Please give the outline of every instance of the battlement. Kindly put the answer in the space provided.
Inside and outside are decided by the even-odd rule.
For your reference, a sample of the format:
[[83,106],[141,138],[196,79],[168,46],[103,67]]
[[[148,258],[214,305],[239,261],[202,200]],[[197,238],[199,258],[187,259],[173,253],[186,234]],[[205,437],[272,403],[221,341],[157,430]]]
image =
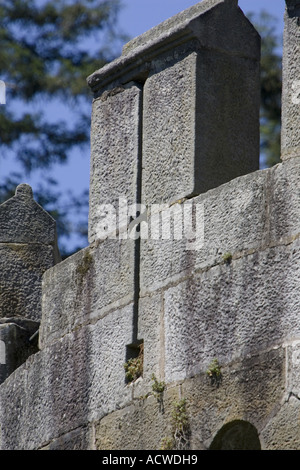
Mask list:
[[124,47],[122,56],[88,77],[88,83],[94,93],[91,126],[91,159],[89,237],[90,244],[98,238],[97,231],[101,231],[101,204],[117,205],[120,197],[126,198],[129,204],[142,203],[148,207],[152,204],[171,203],[203,193],[236,177],[255,171],[259,168],[260,37],[234,0],[205,0],[132,41]]
[[[0,207],[0,260],[2,264],[0,306],[0,354],[7,340],[1,328],[33,320],[39,329],[38,345],[2,375],[0,414],[0,449],[94,449],[98,450],[219,449],[299,449],[299,361],[300,197],[300,162],[295,134],[298,115],[297,99],[285,82],[282,163],[270,169],[258,171],[259,133],[259,81],[260,37],[234,0],[205,0],[124,45],[122,56],[87,78],[94,93],[91,127],[91,165],[89,230],[89,245],[63,262],[58,258],[54,221],[37,205],[27,184],[18,187],[15,196]],[[295,83],[300,79],[297,52],[297,3],[287,0],[284,75]],[[9,351],[25,350],[17,336]],[[177,429],[173,411],[180,412],[184,426]],[[24,292],[24,301],[17,301],[11,289]],[[12,337],[15,331],[3,329]]]

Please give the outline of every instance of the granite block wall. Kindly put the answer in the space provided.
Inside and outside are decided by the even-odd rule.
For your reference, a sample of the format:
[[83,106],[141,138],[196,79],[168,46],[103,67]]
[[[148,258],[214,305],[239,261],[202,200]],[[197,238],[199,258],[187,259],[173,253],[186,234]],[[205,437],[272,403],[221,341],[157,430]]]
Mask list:
[[[0,386],[0,449],[87,450],[115,450],[300,449],[298,418],[300,409],[299,371],[300,255],[299,247],[300,213],[300,160],[296,154],[285,156],[286,142],[294,149],[294,136],[285,129],[282,163],[270,169],[257,171],[258,145],[258,105],[259,37],[234,0],[205,0],[125,45],[120,58],[89,77],[88,81],[94,92],[91,140],[92,144],[89,231],[89,246],[62,262],[57,259],[46,269],[40,277],[29,282],[28,303],[35,281],[38,286],[37,303],[41,309],[28,314],[27,322],[38,319],[39,332],[38,347],[10,371]],[[12,321],[13,304],[5,330],[0,329],[0,354],[11,336],[22,349],[20,324]],[[297,5],[287,0],[286,27],[296,27]],[[9,250],[12,240],[5,238],[0,249]],[[28,186],[17,191],[25,191],[27,200],[32,202]],[[289,115],[289,101],[285,101],[285,112]],[[293,39],[288,34],[286,49]],[[46,236],[43,248],[49,248]]]

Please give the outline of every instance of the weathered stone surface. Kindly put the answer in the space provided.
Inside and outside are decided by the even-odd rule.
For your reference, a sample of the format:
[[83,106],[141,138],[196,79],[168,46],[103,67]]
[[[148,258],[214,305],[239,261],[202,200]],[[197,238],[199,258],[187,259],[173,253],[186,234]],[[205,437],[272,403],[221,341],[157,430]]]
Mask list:
[[38,331],[39,323],[34,321],[15,319],[1,320],[0,327],[0,384],[17,368],[26,361],[27,358],[38,351],[37,343],[37,339],[34,335]]
[[265,446],[271,450],[298,450],[299,446],[300,434],[298,425],[300,409],[300,383],[299,379],[300,365],[300,345],[299,338],[286,343],[286,361],[285,372],[286,376],[285,391],[281,404],[263,429],[262,434],[262,438]]
[[300,112],[299,114],[300,106],[300,34],[299,21],[300,15],[299,4],[293,0],[286,0],[287,8],[285,14],[284,42],[283,55],[283,84],[282,107],[282,128],[281,145],[282,153],[281,158],[284,160],[293,157],[300,157]]
[[[2,385],[1,401],[8,398],[7,393],[14,397],[14,403],[19,403],[19,409],[13,408],[10,414],[6,415],[5,426],[1,428],[2,437],[1,448],[34,448],[34,442],[44,442],[44,449],[94,448],[101,450],[127,449],[158,450],[174,437],[173,415],[175,406],[180,400],[185,399],[188,422],[187,437],[187,448],[196,449],[205,449],[209,447],[213,439],[224,423],[239,419],[250,421],[261,433],[269,416],[274,416],[280,409],[285,377],[285,354],[283,349],[272,350],[252,358],[245,358],[242,364],[238,361],[226,367],[222,367],[223,380],[219,387],[213,386],[204,373],[175,386],[168,386],[159,394],[150,394],[130,403],[124,402],[123,408],[107,409],[107,414],[94,419],[94,432],[91,432],[91,427],[78,425],[82,419],[88,422],[87,411],[87,403],[91,403],[82,378],[87,378],[90,362],[86,357],[80,357],[83,351],[91,353],[105,349],[101,342],[93,341],[91,349],[87,340],[84,349],[79,350],[72,337],[64,343],[56,344],[31,359],[30,379],[40,371],[38,364],[46,366],[44,378],[39,376],[47,390],[38,387],[32,388],[32,382],[26,380],[27,372],[23,366]],[[111,400],[117,394],[112,381],[107,389],[105,372],[102,368],[102,380],[95,376],[93,392],[99,392],[94,397],[93,405],[99,403],[101,393]],[[20,438],[15,441],[7,419],[13,420]],[[27,423],[31,423],[35,418],[40,434],[38,438],[36,428]],[[63,431],[72,424],[76,426],[75,431],[67,432]],[[63,372],[59,363],[64,357],[66,361]],[[21,406],[31,397],[29,409]],[[111,358],[118,352],[118,341]],[[49,417],[55,408],[58,413]],[[93,358],[97,360],[100,356],[92,354]],[[79,335],[76,339],[82,341],[83,337]],[[79,367],[85,363],[84,371]],[[68,418],[72,417],[72,423],[68,423]],[[50,395],[49,386],[53,387]],[[73,393],[76,385],[77,394]],[[124,390],[131,390],[126,385]],[[61,436],[56,433],[61,429]],[[96,334],[94,340],[99,339]]]
[[[29,450],[42,447],[54,438],[78,426],[86,419],[87,409],[87,397],[84,392],[87,386],[88,373],[87,362],[87,344],[77,338],[72,347],[69,339],[62,343],[56,344],[53,348],[42,353],[38,353],[30,357],[28,361],[14,372],[3,385],[1,397],[1,421],[4,425],[1,429],[1,449]],[[2,403],[11,403],[16,405],[6,414]]]
[[126,360],[126,355],[127,345],[131,344],[133,340],[132,335],[134,312],[134,305],[130,304],[109,314],[90,328],[91,332],[91,342],[92,346],[90,362],[92,374],[90,383],[89,414],[89,420],[98,420],[105,415],[110,413],[115,410],[128,405],[132,398],[132,388],[126,384],[124,364]]
[[[178,61],[178,53],[174,53],[174,57],[160,58],[152,65],[153,69],[144,86],[144,102],[143,121],[144,125],[143,140],[143,155],[142,202],[147,205],[151,203],[157,203],[177,200],[194,192],[195,180],[195,134],[196,130],[195,119],[196,108],[195,99],[197,85],[196,80],[196,70],[197,54],[192,52]],[[165,70],[159,70],[164,68],[165,62],[167,66]]]
[[268,171],[269,201],[269,207],[267,217],[270,233],[269,237],[271,243],[273,244],[285,238],[294,238],[300,234],[300,219],[299,215],[300,209],[300,160],[296,159],[285,160],[282,164],[276,166]]
[[[145,46],[152,43],[159,38],[163,37],[166,35],[170,35],[170,31],[173,32],[185,28],[192,21],[209,10],[226,2],[233,6],[237,6],[237,0],[213,0],[204,0],[170,18],[128,42],[123,48],[123,55],[125,55],[137,48]],[[218,36],[216,34],[215,39],[219,40]],[[224,43],[222,45],[224,48]]]
[[172,202],[204,192],[243,174],[249,173],[258,169],[258,115],[259,101],[257,96],[258,72],[258,63],[212,51],[198,50],[189,43],[188,47],[181,47],[153,60],[150,74],[144,85],[144,109],[142,201],[147,206],[154,203]]
[[7,243],[5,244],[0,244],[0,317],[22,317],[37,321],[41,320],[42,274],[54,264],[53,247],[49,245],[36,244],[32,243],[28,244],[23,244]]
[[[270,169],[257,172],[241,177],[199,196],[170,207],[171,212],[177,206],[182,224],[181,239],[175,239],[174,228],[171,224],[170,240],[163,240],[161,230],[156,240],[151,230],[151,212],[148,217],[149,237],[141,241],[141,291],[143,295],[165,286],[187,275],[195,269],[205,269],[221,262],[226,253],[239,256],[243,253],[248,253],[292,240],[300,234],[300,221],[299,217],[300,205],[299,189],[300,181],[300,160],[292,159]],[[184,211],[187,206],[193,207],[195,214],[193,221],[193,235],[188,237],[184,230]],[[161,220],[165,213],[161,210],[159,214]],[[199,208],[199,216],[195,211]],[[174,213],[170,212],[174,220]],[[191,220],[190,215],[187,220]]]
[[172,403],[178,398],[178,391],[175,387],[162,395],[163,403],[156,397],[152,395],[144,399],[136,400],[129,406],[121,410],[115,412],[105,417],[95,424],[95,446],[97,450],[159,450],[164,438],[168,436],[171,432],[171,423]]
[[76,451],[81,450],[93,450],[92,443],[93,443],[92,434],[91,436],[92,430],[85,426],[79,428],[71,431],[59,437],[40,450],[56,450],[54,451],[61,450],[67,451],[74,450]]
[[297,398],[297,396],[299,400],[300,394],[300,379],[299,375],[300,363],[300,339],[295,339],[297,340],[292,340],[286,344],[287,354],[287,359],[286,374],[287,378],[286,389],[286,401],[291,397]]
[[[170,239],[162,239],[162,231],[156,241],[151,230],[152,219],[150,213],[149,220],[149,238],[141,241],[141,290],[142,294],[161,288],[179,279],[195,269],[208,267],[220,263],[224,254],[258,249],[266,243],[267,225],[267,205],[268,197],[266,172],[257,172],[234,180],[227,184],[187,201],[177,205],[182,225],[181,239],[176,240],[174,228],[171,224]],[[185,231],[185,225],[184,212],[187,206],[191,207],[195,213],[193,219],[190,214],[186,220],[193,222],[193,233],[189,236]],[[165,217],[164,212],[160,211],[160,220]],[[176,205],[170,207],[171,211]],[[176,223],[174,216],[171,212],[173,219]]]
[[[139,387],[140,389],[151,384],[152,386],[152,377],[153,373],[160,380],[164,373],[163,341],[162,331],[163,317],[163,298],[160,292],[150,297],[141,298],[139,301],[138,324],[138,338],[143,339],[144,343],[143,379],[142,384],[138,384],[135,388]],[[140,395],[146,394],[148,390],[141,390]],[[135,395],[137,398],[139,391],[135,391]]]
[[[136,144],[132,144],[138,133],[142,142],[139,159],[142,163],[142,177],[138,179],[142,186],[142,203],[148,205],[154,203],[173,202],[184,197],[199,194],[241,175],[257,170],[259,163],[259,74],[260,44],[259,36],[237,6],[236,0],[205,0],[194,7],[161,25],[125,47],[123,56],[95,73],[87,79],[95,94],[92,130],[92,161],[98,162],[92,166],[93,178],[91,182],[92,205],[90,229],[90,241],[94,240],[95,226],[100,217],[99,206],[99,191],[97,181],[103,186],[103,194],[109,194],[109,201],[115,201],[115,193],[126,197],[129,192],[131,202],[132,186],[137,183],[130,173],[131,161],[136,162]],[[138,112],[125,109],[122,104],[129,90],[119,91],[130,86],[133,80],[143,83],[143,102],[138,98]],[[103,176],[112,178],[116,175],[115,184],[108,187]],[[120,156],[127,168],[119,164]],[[97,176],[97,165],[100,170],[100,177]],[[117,162],[112,166],[110,159]],[[100,158],[105,152],[105,160]],[[124,127],[124,114],[127,119]],[[105,99],[107,104],[101,105]],[[120,168],[126,179],[120,173]]]
[[300,332],[297,318],[299,301],[295,294],[299,287],[299,275],[300,263],[299,238],[288,246],[276,247],[235,260],[228,264],[219,265],[189,278],[166,291],[164,296],[165,310],[165,372],[167,381],[181,380],[199,373],[208,361],[216,357],[227,363],[239,356],[256,353],[261,350],[280,344],[290,338],[299,336]]
[[[268,418],[280,410],[282,395],[284,391],[285,369],[285,350],[278,348],[250,358],[244,358],[241,362],[237,361],[226,367],[222,367],[222,382],[218,387],[213,385],[205,373],[187,380],[179,385],[167,385],[159,397],[152,394],[139,400],[135,400],[130,406],[112,413],[95,423],[95,445],[98,450],[106,450],[130,449],[139,450],[154,450],[167,449],[166,445],[175,444],[174,437],[176,426],[174,419],[174,411],[181,400],[185,400],[186,406],[185,416],[187,423],[185,433],[185,449],[196,449],[204,450],[209,448],[214,438],[223,425],[232,421],[248,422],[257,428],[259,438]],[[266,448],[262,440],[261,448]],[[183,419],[183,414],[178,418]]]
[[[257,429],[262,449],[267,449],[261,435],[266,423],[280,408],[285,385],[285,349],[280,348],[263,352],[259,354],[238,359],[227,366],[221,365],[222,380],[219,386],[213,385],[206,373],[190,379],[183,382],[180,395],[186,399],[191,436],[191,449],[209,449],[215,437],[224,424],[236,421],[242,421],[250,423]],[[210,366],[207,361],[206,366]]]
[[[237,0],[204,0],[194,6],[182,12],[128,43],[124,46],[122,56],[93,73],[87,80],[94,93],[99,96],[105,89],[127,83],[132,80],[144,81],[151,67],[151,61],[167,50],[173,49],[177,46],[196,37],[205,48],[214,48],[229,51],[235,55],[243,55],[256,60],[260,41],[258,34],[237,6]],[[229,28],[228,25],[234,23],[235,27]],[[226,36],[227,41],[223,40]]]
[[[82,449],[95,448],[101,450],[127,449],[160,450],[174,435],[173,413],[177,403],[185,398],[188,421],[188,449],[207,449],[225,421],[240,419],[247,420],[256,426],[259,432],[263,429],[268,418],[279,411],[284,387],[285,369],[285,354],[282,348],[239,361],[222,368],[223,379],[220,387],[212,386],[205,373],[190,379],[177,386],[166,386],[163,392],[149,395],[130,402],[130,386],[124,385],[120,362],[126,339],[122,340],[121,330],[123,323],[116,335],[116,343],[110,343],[111,350],[101,341],[110,330],[105,330],[105,326],[110,328],[111,324],[102,322],[90,329],[85,339],[82,332],[71,336],[32,357],[25,366],[20,367],[1,387],[1,401],[12,400],[17,406],[12,408],[10,413],[2,415],[1,449],[29,449],[39,446],[46,449]],[[110,360],[111,368],[95,368],[91,361],[99,361],[104,364],[103,359]],[[122,391],[127,392],[127,401],[119,402]],[[39,376],[39,381],[33,382],[33,375]],[[88,423],[94,422],[94,433]],[[88,388],[91,379],[93,386]],[[92,371],[95,377],[89,376]]]
[[21,184],[16,189],[15,196],[0,205],[0,243],[22,243],[20,244],[37,243],[51,245],[55,248],[56,236],[56,222],[43,208],[34,201],[32,189],[28,184]]
[[0,206],[0,318],[19,317],[39,321],[41,316],[41,292],[42,276],[45,271],[59,261],[59,255],[56,237],[56,224],[53,218],[34,201],[32,189],[28,184],[21,184],[16,189],[15,196],[11,198]]
[[298,422],[299,418],[300,406],[299,399],[292,396],[278,411],[270,420],[268,424],[261,434],[261,439],[266,449],[271,450],[299,450],[299,443],[300,435]]
[[[142,93],[140,85],[133,83],[125,87],[121,87],[104,94],[93,103],[91,130],[91,170],[89,212],[89,243],[105,237],[110,228],[105,228],[107,217],[107,211],[104,206],[110,205],[116,212],[119,207],[119,198],[125,198],[128,204],[137,203],[138,198],[141,158],[141,113]],[[119,219],[115,221],[119,228]],[[125,226],[128,223],[126,219]]]
[[[196,194],[235,176],[235,164],[241,173],[249,171],[257,151],[256,130],[257,96],[258,36],[237,6],[237,0],[205,0],[179,16],[168,21],[127,45],[121,58],[92,76],[90,83],[95,93],[93,116],[90,233],[91,245],[50,269],[47,264],[56,260],[53,224],[33,201],[31,188],[22,184],[12,199],[0,207],[0,273],[0,382],[6,375],[8,365],[12,372],[0,386],[0,450],[83,450],[244,449],[299,449],[300,356],[299,297],[300,277],[299,198],[300,158],[284,158],[284,162],[271,169],[240,177],[200,195]],[[138,202],[142,194],[147,204],[164,200],[174,202],[152,212],[157,217],[170,209],[187,221],[188,208],[194,210],[192,220],[199,230],[179,238],[179,226],[166,240],[151,231],[148,240],[111,239],[109,231],[101,239],[106,214],[99,209],[104,203],[116,205],[121,194],[129,205]],[[143,344],[143,374],[131,383],[125,375],[124,363],[135,356],[139,344]],[[30,356],[28,342],[37,341],[36,329],[40,318],[40,283],[43,274],[43,306],[39,345],[41,350]],[[287,0],[291,19],[298,15],[297,1]],[[222,374],[215,381],[211,365],[216,358]],[[35,229],[30,225],[26,210],[37,221]],[[185,426],[180,435],[176,415]],[[15,241],[12,225],[14,216],[17,220]],[[41,234],[44,217],[47,231]],[[214,155],[222,156],[217,165]],[[22,234],[21,217],[26,226]],[[125,216],[124,227],[130,222]]]
[[[74,429],[84,426],[90,421],[98,420],[105,415],[130,403],[132,392],[131,387],[126,386],[125,379],[124,365],[126,354],[126,345],[132,343],[132,332],[133,312],[132,305],[111,313],[96,323],[79,329],[32,356],[1,385],[0,404],[1,438],[0,449],[32,449],[44,447],[54,440]],[[6,404],[13,403],[8,414]]]
[[135,253],[133,240],[124,240],[120,241],[108,240],[91,245],[46,272],[43,278],[43,316],[40,331],[40,347],[44,347],[48,342],[54,341],[71,331],[83,325],[94,321],[103,316],[108,312],[133,301],[135,285]]

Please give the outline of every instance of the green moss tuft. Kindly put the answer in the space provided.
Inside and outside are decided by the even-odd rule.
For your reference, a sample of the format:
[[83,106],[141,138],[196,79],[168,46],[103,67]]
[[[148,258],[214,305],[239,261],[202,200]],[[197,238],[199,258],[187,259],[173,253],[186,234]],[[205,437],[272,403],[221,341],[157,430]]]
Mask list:
[[88,251],[86,251],[81,261],[78,265],[76,270],[77,274],[81,276],[82,279],[85,275],[86,275],[90,268],[93,263],[93,258],[90,252]]

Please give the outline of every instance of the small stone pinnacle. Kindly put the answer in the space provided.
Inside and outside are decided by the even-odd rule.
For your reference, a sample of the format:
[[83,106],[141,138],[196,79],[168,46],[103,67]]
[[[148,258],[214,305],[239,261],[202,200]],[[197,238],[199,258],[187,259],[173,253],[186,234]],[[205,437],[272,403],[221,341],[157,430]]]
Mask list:
[[33,198],[33,192],[31,186],[27,184],[21,184],[17,186],[15,193],[16,196],[20,196],[29,198]]

